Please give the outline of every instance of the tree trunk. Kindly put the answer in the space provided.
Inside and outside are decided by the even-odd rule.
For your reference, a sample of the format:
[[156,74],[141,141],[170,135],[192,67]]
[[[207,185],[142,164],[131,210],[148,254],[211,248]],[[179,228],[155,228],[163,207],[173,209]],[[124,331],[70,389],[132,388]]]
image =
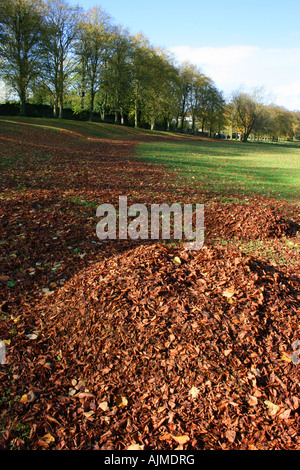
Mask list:
[[95,94],[92,90],[91,92],[90,105],[90,113],[89,120],[92,121],[93,121],[94,117],[94,104]]
[[120,110],[121,124],[122,125],[124,125],[124,118],[123,109],[121,106]]
[[59,94],[58,92],[59,102],[59,119],[63,119],[63,110],[64,90],[64,68],[63,57],[60,58],[59,68],[58,79],[58,86]]
[[81,111],[83,111],[85,106],[85,93],[84,89],[82,89],[81,94]]
[[20,91],[20,112],[21,116],[26,116],[26,92],[24,88],[23,87]]
[[61,91],[59,99],[59,119],[63,119],[63,113],[64,115],[63,108],[63,94]]
[[55,99],[53,106],[53,116],[56,120],[58,118],[59,112],[59,103],[58,105],[59,101],[58,94],[56,94]]
[[137,100],[136,98],[135,103],[134,115],[135,123],[135,128],[138,128],[138,111]]

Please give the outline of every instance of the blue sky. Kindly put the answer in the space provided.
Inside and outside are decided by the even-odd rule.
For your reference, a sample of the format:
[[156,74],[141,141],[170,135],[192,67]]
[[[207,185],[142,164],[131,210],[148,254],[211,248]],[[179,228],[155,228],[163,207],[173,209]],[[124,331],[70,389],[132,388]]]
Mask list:
[[98,5],[104,9],[113,18],[115,22],[126,27],[133,33],[141,31],[149,38],[152,44],[168,48],[185,45],[191,47],[209,46],[216,47],[238,45],[247,45],[263,47],[289,47],[294,44],[295,40],[300,44],[300,26],[299,22],[300,10],[300,0],[274,0],[270,1],[260,0],[243,1],[239,0],[219,0],[209,1],[189,0],[185,2],[181,0],[150,0],[146,1],[134,0],[71,0],[70,3],[80,5],[85,9]]
[[150,0],[146,1],[134,0],[68,0],[72,4],[79,4],[86,10],[97,5],[106,11],[112,18],[114,24],[120,24],[132,34],[143,32],[152,45],[162,47],[172,52],[179,64],[186,60],[198,66],[205,73],[214,80],[219,89],[223,91],[226,98],[230,98],[232,92],[239,89],[251,92],[256,88],[263,89],[267,104],[272,102],[292,110],[300,110],[300,0],[274,0],[270,1],[260,0],[243,1],[239,0],[188,1]]

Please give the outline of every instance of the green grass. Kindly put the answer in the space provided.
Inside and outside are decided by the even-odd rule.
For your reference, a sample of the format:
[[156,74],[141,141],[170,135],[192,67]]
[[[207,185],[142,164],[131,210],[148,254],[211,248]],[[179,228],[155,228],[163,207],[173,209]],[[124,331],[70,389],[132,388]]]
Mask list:
[[[139,140],[137,150],[140,158],[152,163],[165,165],[174,181],[180,181],[188,185],[195,185],[212,195],[230,200],[237,196],[245,197],[257,194],[282,200],[299,201],[300,185],[300,143],[296,142],[276,143],[250,143],[222,141],[205,141],[193,136],[175,134],[176,140],[173,133],[135,129],[118,125],[53,119],[12,117],[0,117],[0,132],[5,130],[17,135],[22,129],[47,130],[54,133],[67,131],[74,139],[74,144],[79,145],[88,139]],[[0,156],[0,163],[5,166],[19,165],[18,159],[22,160],[22,149],[20,154],[12,160],[9,156],[5,158]],[[151,136],[153,140],[140,142],[144,136]],[[160,141],[155,141],[155,137],[160,137]]]
[[227,142],[205,141],[177,142],[149,142],[139,144],[138,149],[139,157],[153,163],[166,165],[173,173],[176,179],[187,178],[191,184],[196,184],[203,189],[222,196],[228,196],[232,194],[247,195],[257,194],[278,199],[299,200],[300,186],[300,148],[298,143],[284,144]]

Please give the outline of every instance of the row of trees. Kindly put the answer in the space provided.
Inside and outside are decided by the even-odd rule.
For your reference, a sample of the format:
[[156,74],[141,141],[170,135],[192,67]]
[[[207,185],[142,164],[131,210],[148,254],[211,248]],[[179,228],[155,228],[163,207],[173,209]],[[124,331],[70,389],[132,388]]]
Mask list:
[[145,126],[153,129],[157,126],[168,130],[187,131],[194,133],[207,131],[211,136],[225,129],[242,133],[245,141],[254,132],[262,132],[273,136],[290,135],[295,119],[286,110],[266,108],[255,97],[240,92],[234,96],[230,103],[226,103],[222,93],[218,90],[213,81],[192,64],[184,63],[178,66],[167,51],[153,47],[142,34],[132,35],[122,27],[114,24],[108,14],[98,7],[86,11],[69,5],[66,0],[1,0],[0,9],[0,75],[9,90],[14,91],[20,100],[20,115],[26,115],[26,102],[45,104],[53,107],[53,117],[64,118],[64,108],[72,108],[74,112],[88,116],[90,120],[99,119],[105,121],[108,115],[121,124],[130,123],[136,127]]
[[65,106],[70,106],[78,112],[88,111],[92,121],[96,111],[104,121],[107,114],[113,114],[116,122],[124,123],[126,119],[133,122],[136,127],[142,124],[147,124],[153,129],[157,123],[168,128],[174,123],[176,128],[184,129],[186,118],[192,113],[193,131],[196,131],[196,121],[202,119],[202,128],[205,123],[213,130],[219,121],[225,103],[222,95],[211,80],[193,66],[188,64],[177,67],[167,51],[152,47],[148,40],[141,34],[133,36],[121,27],[113,24],[108,14],[96,7],[86,12],[79,8],[70,6],[65,0],[2,0],[0,8],[0,50],[2,77],[7,86],[18,94],[21,114],[26,115],[26,101],[30,101],[53,105],[54,116],[62,118]]
[[263,139],[267,138],[276,141],[279,139],[289,139],[300,138],[300,112],[295,112],[289,111],[282,107],[273,104],[269,105],[264,104],[259,92],[255,91],[252,95],[240,91],[233,94],[231,102],[227,104],[227,124],[228,122],[231,134],[234,128],[241,133],[244,141],[247,141],[250,136],[255,139]]

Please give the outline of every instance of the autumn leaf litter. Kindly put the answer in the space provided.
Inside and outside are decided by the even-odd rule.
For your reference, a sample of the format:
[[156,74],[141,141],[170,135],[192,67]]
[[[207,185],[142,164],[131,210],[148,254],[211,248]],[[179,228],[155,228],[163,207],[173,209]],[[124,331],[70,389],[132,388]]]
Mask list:
[[[18,271],[18,279],[26,281],[31,294],[21,302],[22,285],[18,281],[13,291],[7,284],[11,278],[9,269],[3,265],[1,282],[9,294],[2,304],[1,335],[7,339],[8,363],[1,370],[6,407],[10,397],[10,407],[2,412],[3,431],[0,441],[1,448],[56,449],[198,449],[300,449],[299,424],[299,366],[293,362],[293,345],[300,337],[299,312],[299,268],[287,269],[242,252],[233,246],[224,247],[209,242],[217,237],[258,238],[292,236],[298,228],[273,209],[259,202],[251,215],[251,205],[211,205],[206,212],[207,242],[201,251],[187,251],[184,245],[173,246],[160,242],[129,245],[119,249],[108,243],[76,260],[81,269],[73,270],[70,250],[60,251],[60,260],[54,257],[49,272],[53,276],[65,268],[64,283],[46,273],[28,259],[26,278],[16,259],[12,258],[14,269]],[[75,213],[68,201],[61,199],[50,219],[54,231],[62,226],[61,217],[69,217],[62,208],[67,208],[74,222]],[[41,192],[38,200],[33,192],[34,218],[38,213],[45,193]],[[26,439],[16,431],[16,419],[30,430]],[[41,260],[48,250],[54,255],[57,241],[52,237],[47,248],[41,251]],[[36,247],[25,239],[20,241],[29,257]],[[17,219],[13,216],[5,227],[8,239]],[[83,236],[78,222],[78,232],[72,233],[72,245]],[[11,200],[3,203],[18,213],[17,201]],[[83,182],[88,178],[93,189],[94,178],[80,173]],[[149,172],[149,185],[157,179],[157,174]],[[113,175],[118,180],[124,167]],[[13,185],[12,174],[7,174],[7,180]],[[26,224],[30,225],[30,205]],[[135,171],[141,174],[141,167],[137,164]],[[42,288],[47,279],[47,294]],[[36,285],[31,288],[28,279]]]

